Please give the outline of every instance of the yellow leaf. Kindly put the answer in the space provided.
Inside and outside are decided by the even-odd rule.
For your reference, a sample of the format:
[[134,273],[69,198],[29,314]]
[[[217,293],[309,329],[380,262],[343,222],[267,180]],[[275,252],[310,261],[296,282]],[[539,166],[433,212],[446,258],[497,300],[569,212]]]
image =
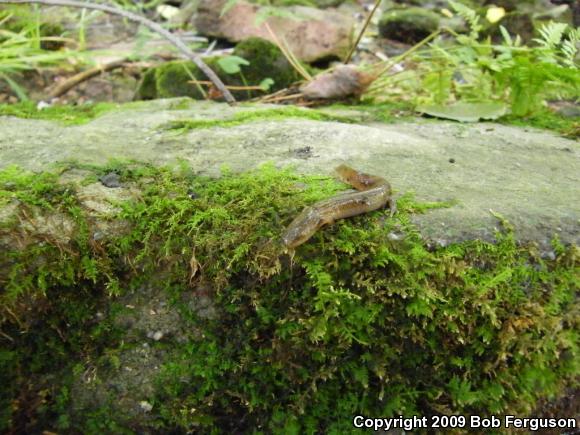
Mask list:
[[505,10],[503,7],[491,6],[487,11],[486,15],[486,19],[491,23],[495,23],[501,20],[505,15]]

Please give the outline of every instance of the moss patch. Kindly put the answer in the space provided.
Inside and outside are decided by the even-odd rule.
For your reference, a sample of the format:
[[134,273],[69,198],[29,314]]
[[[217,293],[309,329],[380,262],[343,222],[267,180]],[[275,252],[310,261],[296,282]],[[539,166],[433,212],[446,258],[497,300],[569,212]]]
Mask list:
[[355,122],[351,118],[344,116],[334,115],[320,111],[309,109],[303,109],[291,106],[289,107],[283,107],[241,112],[236,113],[231,119],[219,120],[187,120],[173,121],[167,124],[167,128],[172,129],[185,131],[195,129],[219,127],[224,128],[231,127],[247,123],[269,120],[281,120],[291,118],[308,119],[318,121],[333,121],[347,123]]
[[[286,59],[279,48],[271,42],[258,38],[250,38],[236,45],[233,55],[246,60],[250,64],[240,65],[239,72],[229,73],[221,66],[225,58],[213,57],[203,59],[206,63],[220,78],[228,86],[258,86],[265,79],[270,78],[274,82],[269,91],[274,91],[287,87],[294,82],[298,81],[300,77]],[[205,99],[208,89],[206,85],[195,85],[192,81],[207,81],[207,78],[199,68],[192,62],[176,61],[160,65],[145,72],[136,95],[141,99],[166,98],[186,96],[196,99]],[[265,92],[231,89],[237,99],[242,100],[255,97]]]
[[574,139],[580,139],[580,122],[575,118],[567,117],[560,115],[553,111],[548,109],[544,109],[537,114],[532,116],[523,118],[514,116],[507,116],[500,119],[500,122],[507,124],[519,126],[528,126],[556,131],[557,132],[567,137]]
[[384,103],[376,105],[362,103],[358,105],[344,105],[336,104],[325,108],[309,109],[292,106],[283,106],[265,109],[251,110],[237,113],[229,119],[219,120],[212,119],[206,120],[185,120],[173,121],[167,124],[165,128],[185,131],[197,129],[221,127],[226,128],[248,123],[270,120],[280,120],[296,118],[318,121],[349,123],[365,122],[378,122],[391,123],[395,121],[412,117],[411,105],[404,103]]
[[85,104],[77,106],[69,105],[47,107],[39,110],[35,102],[27,101],[14,104],[0,104],[0,116],[14,116],[22,118],[54,120],[59,121],[66,125],[76,125],[85,123],[104,113],[120,107],[120,105],[109,103]]
[[301,76],[296,71],[290,64],[279,48],[271,42],[257,37],[253,37],[245,40],[236,45],[234,54],[249,61],[250,65],[242,67],[243,81],[251,85],[259,85],[261,81],[267,78],[273,79],[274,83],[269,91],[275,91],[288,87],[293,83],[301,80]]
[[[298,433],[320,430],[338,434],[351,429],[351,415],[529,414],[540,399],[557,397],[565,387],[577,385],[579,257],[577,246],[564,247],[554,240],[555,260],[545,261],[534,246],[517,246],[509,226],[497,234],[495,245],[476,241],[429,251],[409,221],[409,214],[422,208],[406,195],[399,199],[399,213],[392,219],[379,211],[340,222],[319,232],[290,259],[275,241],[283,228],[306,205],[346,188],[328,177],[305,177],[270,167],[239,175],[225,172],[219,180],[197,177],[186,167],[164,169],[135,165],[117,165],[93,170],[97,175],[116,170],[124,183],[140,188],[140,198],[122,204],[117,219],[130,223],[128,231],[106,238],[95,237],[95,220],[76,197],[77,186],[56,183],[57,175],[25,173],[14,168],[0,172],[0,198],[3,208],[15,207],[12,218],[0,221],[0,243],[4,244],[0,272],[0,318],[1,324],[0,383],[10,386],[0,392],[0,429],[21,432],[44,430],[92,433],[152,430],[163,431],[255,431]],[[204,334],[188,336],[186,342],[161,341],[154,347],[169,354],[152,383],[156,385],[148,418],[128,418],[119,392],[108,387],[107,373],[115,371],[140,342],[115,322],[132,291],[138,292],[144,283],[156,283],[181,314],[185,329],[199,328]],[[72,411],[80,378],[92,375],[108,392],[111,406]],[[64,215],[76,225],[67,243],[22,223],[57,213]],[[202,287],[215,309],[214,317],[201,317],[184,300],[183,295],[200,298]]]

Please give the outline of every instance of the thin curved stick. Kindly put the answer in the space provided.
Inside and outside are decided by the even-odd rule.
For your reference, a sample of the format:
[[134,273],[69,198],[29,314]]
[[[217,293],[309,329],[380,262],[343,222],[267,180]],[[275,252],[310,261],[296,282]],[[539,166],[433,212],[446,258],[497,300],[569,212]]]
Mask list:
[[49,94],[50,99],[59,97],[78,85],[94,77],[103,73],[108,72],[121,67],[128,61],[125,58],[117,60],[108,63],[79,73],[67,79],[54,88]]
[[368,15],[362,27],[356,40],[348,54],[343,63],[345,64],[349,63],[365,32],[373,16],[376,11],[382,0],[376,0],[374,7]]
[[116,7],[102,4],[82,2],[73,0],[0,0],[0,4],[38,4],[52,6],[58,6],[97,10],[111,14],[120,16],[143,25],[162,36],[177,48],[205,74],[222,94],[225,100],[230,104],[235,104],[236,100],[218,76],[207,65],[199,56],[195,53],[180,39],[168,31],[158,24],[132,12],[125,11]]

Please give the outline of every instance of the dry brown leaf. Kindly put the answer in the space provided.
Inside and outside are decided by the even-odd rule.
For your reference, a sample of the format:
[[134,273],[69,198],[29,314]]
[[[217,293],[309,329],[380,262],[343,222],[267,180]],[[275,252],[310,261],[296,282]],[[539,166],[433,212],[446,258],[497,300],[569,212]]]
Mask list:
[[372,82],[377,78],[376,74],[362,71],[353,65],[340,65],[332,70],[319,75],[305,85],[300,88],[300,90],[304,96],[309,99],[342,99],[361,95]]

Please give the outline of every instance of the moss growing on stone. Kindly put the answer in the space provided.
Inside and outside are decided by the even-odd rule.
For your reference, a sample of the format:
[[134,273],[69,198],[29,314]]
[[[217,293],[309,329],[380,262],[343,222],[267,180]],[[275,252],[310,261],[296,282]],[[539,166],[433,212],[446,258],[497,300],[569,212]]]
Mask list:
[[31,101],[27,101],[14,104],[0,104],[0,116],[13,116],[23,118],[55,120],[67,125],[76,125],[85,123],[104,113],[120,107],[118,104],[106,103],[86,104],[74,106],[75,105],[56,105],[39,109],[36,103]]
[[[237,45],[234,51],[234,55],[245,59],[250,65],[240,65],[241,72],[227,74],[220,65],[220,57],[209,58],[203,59],[226,85],[239,87],[248,86],[259,86],[264,79],[270,78],[275,82],[269,90],[273,91],[287,87],[301,78],[291,66],[277,46],[270,42],[259,38],[250,38]],[[193,62],[176,61],[165,63],[145,72],[137,92],[137,98],[142,99],[165,98],[187,96],[196,99],[206,99],[207,86],[192,84],[191,80],[205,81],[209,80]],[[255,97],[265,92],[232,89],[232,92],[237,99],[242,100]],[[200,91],[200,86],[204,91]]]
[[[0,221],[0,242],[4,244],[0,272],[0,323],[1,329],[0,382],[10,387],[0,390],[0,430],[24,433],[42,430],[89,433],[147,431],[250,432],[258,428],[271,433],[344,432],[352,429],[352,415],[504,414],[529,415],[539,399],[556,397],[564,388],[577,385],[578,367],[577,291],[580,285],[578,248],[554,243],[555,259],[545,260],[534,246],[518,246],[508,225],[493,244],[476,241],[429,250],[410,222],[409,213],[420,208],[408,195],[399,199],[399,212],[393,219],[376,212],[341,221],[319,232],[289,259],[276,241],[283,227],[306,205],[335,194],[346,187],[327,177],[301,176],[269,166],[243,174],[224,173],[219,180],[195,176],[187,167],[164,169],[135,165],[117,165],[107,168],[83,168],[95,172],[89,178],[115,170],[123,182],[142,192],[132,200],[121,203],[117,218],[130,226],[117,236],[96,237],[97,216],[91,215],[78,198],[78,185],[58,183],[57,175],[27,173],[14,168],[0,172],[0,195],[2,211],[12,206],[12,218]],[[130,305],[131,294],[141,294],[144,282],[158,285],[181,315],[184,328],[200,332],[147,345],[164,354],[151,397],[133,399],[152,405],[146,418],[125,409],[128,391],[111,388],[111,373],[123,374],[127,353],[142,346],[145,337],[134,337],[116,323],[120,306]],[[40,216],[64,215],[76,226],[67,242],[39,231]],[[73,409],[81,386],[90,384],[104,394],[95,394],[94,409]],[[190,303],[202,297],[210,297],[216,314],[204,318]],[[10,240],[35,242],[16,244]]]
[[[193,83],[191,81],[207,81],[207,77],[203,73],[193,62],[183,61],[171,61],[147,70],[144,74],[136,93],[136,99],[143,99],[168,98],[187,96],[194,99],[205,99],[207,87]],[[203,60],[226,84],[230,84],[227,79],[227,74],[224,73],[216,62],[217,58],[207,58]]]
[[217,120],[212,119],[200,120],[186,120],[172,121],[166,125],[167,129],[186,131],[205,128],[226,128],[231,127],[252,122],[258,122],[266,120],[281,120],[295,118],[306,119],[318,121],[331,121],[347,123],[353,122],[352,119],[345,116],[335,115],[318,110],[300,108],[292,106],[281,107],[250,111],[236,113],[231,119]]
[[257,37],[253,37],[245,40],[236,45],[234,54],[243,58],[249,61],[250,65],[242,67],[242,71],[245,79],[249,85],[259,85],[261,81],[267,78],[273,79],[274,83],[270,90],[274,91],[288,87],[293,83],[300,80],[302,78],[291,65],[278,47],[271,42]]
[[438,29],[440,19],[437,13],[417,7],[412,7],[405,9],[395,9],[386,11],[381,17],[379,23],[379,29],[380,35],[386,38],[410,44],[414,44],[425,38]]
[[[169,98],[185,96],[196,99],[203,99],[206,97],[205,90],[208,88],[191,82],[194,81],[206,81],[207,79],[201,70],[192,62],[187,62],[177,61],[175,62],[169,62],[158,67],[155,72],[156,98]],[[221,79],[227,83],[225,75],[217,65],[214,58],[205,59],[206,64],[216,72]]]
[[577,117],[568,117],[558,113],[553,110],[545,108],[538,113],[532,116],[525,117],[525,118],[509,115],[501,118],[499,122],[523,127],[528,126],[556,131],[564,136],[574,139],[580,139],[580,122]]

